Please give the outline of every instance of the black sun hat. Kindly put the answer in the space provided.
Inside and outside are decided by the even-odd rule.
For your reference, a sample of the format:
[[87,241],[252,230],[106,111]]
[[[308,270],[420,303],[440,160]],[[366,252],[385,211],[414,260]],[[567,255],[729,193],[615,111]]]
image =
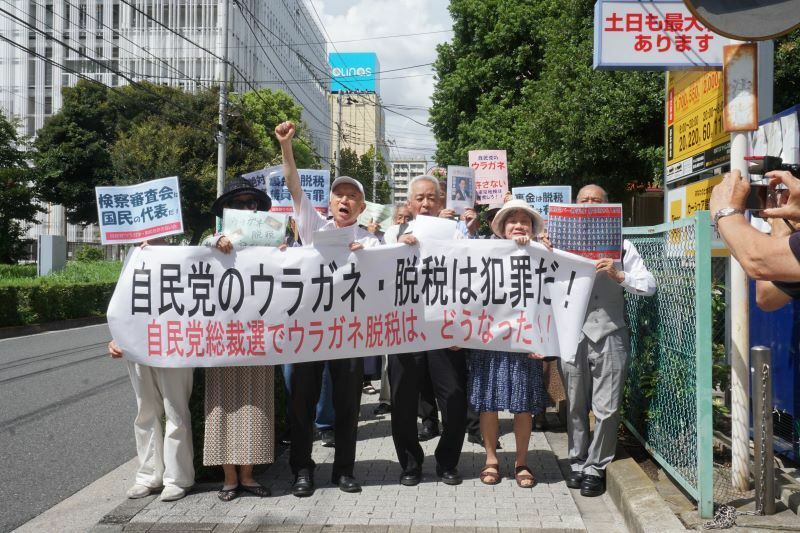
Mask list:
[[214,202],[211,208],[211,212],[218,217],[223,217],[223,208],[238,195],[245,194],[250,194],[256,197],[258,202],[257,211],[269,211],[271,207],[271,198],[262,190],[257,188],[248,180],[240,176],[236,176],[225,184],[224,191]]

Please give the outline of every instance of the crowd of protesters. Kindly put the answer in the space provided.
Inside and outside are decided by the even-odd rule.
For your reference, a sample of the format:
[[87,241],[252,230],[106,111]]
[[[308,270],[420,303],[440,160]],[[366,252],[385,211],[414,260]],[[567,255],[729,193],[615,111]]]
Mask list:
[[[289,432],[280,439],[289,445],[289,462],[293,476],[291,491],[298,498],[312,495],[316,486],[312,446],[316,431],[325,446],[335,447],[331,482],[344,492],[360,492],[362,487],[354,475],[361,393],[380,393],[375,415],[390,415],[400,485],[411,486],[421,483],[424,454],[420,441],[439,437],[434,454],[436,474],[444,484],[457,485],[463,481],[458,466],[465,439],[485,446],[485,464],[477,475],[487,486],[499,483],[504,474],[497,455],[499,444],[498,411],[512,412],[516,459],[510,474],[524,490],[536,484],[535,473],[526,461],[532,429],[543,425],[541,416],[550,402],[566,400],[569,460],[573,470],[566,483],[586,496],[597,496],[605,491],[604,471],[614,454],[620,407],[629,352],[622,291],[651,296],[656,284],[633,245],[625,240],[621,262],[603,259],[596,262],[597,275],[575,356],[545,363],[540,355],[451,348],[368,358],[349,358],[284,365]],[[253,478],[253,466],[274,461],[275,437],[273,366],[211,368],[206,370],[204,456],[205,465],[222,465],[224,476],[218,499],[230,502],[244,491],[266,498],[271,492]],[[134,485],[126,492],[129,498],[140,498],[161,490],[161,501],[181,499],[194,484],[193,455],[188,403],[192,387],[192,369],[153,368],[127,361],[138,409],[134,425],[139,465]],[[366,207],[363,185],[351,177],[339,176],[331,183],[328,219],[316,211],[302,190],[292,150],[295,126],[287,121],[274,129],[283,155],[283,173],[295,207],[285,247],[313,244],[315,232],[354,226],[352,251],[395,243],[416,245],[415,218],[421,215],[456,218],[456,212],[445,208],[445,197],[437,177],[420,175],[409,182],[407,203],[396,208],[392,227],[360,226],[357,220]],[[523,201],[506,197],[506,203],[491,205],[480,215],[474,208],[463,209],[453,239],[488,238],[509,239],[524,247],[535,240],[552,249],[540,215]],[[267,212],[272,204],[268,195],[242,178],[234,178],[210,210],[220,217],[224,208]],[[605,191],[594,184],[579,190],[577,203],[608,203]],[[216,234],[203,243],[227,254],[235,248],[225,234]],[[108,347],[113,358],[124,355],[112,339]],[[597,423],[590,436],[588,413],[592,409]],[[373,387],[370,379],[381,379],[380,390]]]

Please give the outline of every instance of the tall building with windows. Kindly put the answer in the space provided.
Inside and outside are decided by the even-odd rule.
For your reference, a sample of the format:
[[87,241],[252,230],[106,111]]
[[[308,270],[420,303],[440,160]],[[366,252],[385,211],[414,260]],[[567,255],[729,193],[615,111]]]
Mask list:
[[391,161],[391,172],[393,184],[394,201],[396,205],[401,204],[406,202],[408,198],[408,185],[411,179],[417,176],[425,174],[428,167],[428,161],[424,159],[413,159],[411,160],[399,160]]
[[[221,2],[217,0],[3,0],[0,7],[0,111],[18,122],[20,134],[33,136],[47,117],[61,109],[61,88],[75,85],[80,78],[87,77],[109,86],[117,86],[143,80],[194,90],[217,85],[221,77],[223,63]],[[228,2],[228,49],[229,75],[234,91],[243,92],[255,88],[280,89],[290,94],[303,109],[303,118],[315,149],[325,164],[331,150],[330,111],[328,100],[329,69],[324,36],[303,0],[237,0]],[[42,217],[38,233],[62,233],[63,217],[57,211]]]
[[329,102],[331,122],[331,160],[336,160],[337,150],[348,148],[360,156],[368,152],[371,147],[377,146],[377,150],[384,161],[389,162],[389,152],[385,137],[385,112],[381,104],[378,73],[380,68],[377,54],[370,52],[329,54],[330,72],[330,87]]

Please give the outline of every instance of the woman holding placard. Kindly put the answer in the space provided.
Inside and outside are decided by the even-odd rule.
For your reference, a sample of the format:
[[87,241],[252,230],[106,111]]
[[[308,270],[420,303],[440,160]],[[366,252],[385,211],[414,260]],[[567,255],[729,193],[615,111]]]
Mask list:
[[[218,498],[223,501],[230,501],[238,497],[243,490],[260,497],[271,496],[271,491],[257,482],[253,477],[253,465],[274,462],[274,366],[251,366],[214,367],[206,369],[205,398],[205,429],[203,462],[205,466],[222,465],[224,476],[223,488],[218,492]],[[227,183],[224,192],[213,204],[212,212],[220,218],[223,214],[223,209],[231,209],[253,211],[268,211],[272,205],[268,195],[243,178],[238,177]],[[215,247],[226,254],[231,253],[235,246],[225,234],[219,234],[203,241],[205,245]]]
[[[535,484],[535,478],[527,463],[527,454],[532,428],[532,415],[545,411],[547,399],[542,370],[542,361],[532,354],[511,353],[472,349],[469,356],[468,373],[468,390],[470,406],[480,415],[480,427],[486,452],[486,460],[479,476],[483,484],[496,485],[501,479],[497,450],[499,428],[498,411],[505,410],[514,413],[513,425],[516,444],[516,455],[514,474],[517,485],[522,488],[532,488]],[[550,241],[542,231],[544,223],[538,213],[521,200],[511,200],[500,209],[492,222],[492,229],[497,237],[513,240],[522,247],[537,239],[551,249]]]

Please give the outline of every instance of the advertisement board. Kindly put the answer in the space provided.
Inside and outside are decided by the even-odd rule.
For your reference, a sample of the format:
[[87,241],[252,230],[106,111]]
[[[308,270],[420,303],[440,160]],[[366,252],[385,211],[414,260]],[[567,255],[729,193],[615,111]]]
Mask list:
[[600,1],[595,4],[594,39],[594,69],[620,69],[660,70],[690,68],[720,68],[723,61],[723,47],[728,41],[702,25],[681,0],[641,1]]
[[705,171],[728,162],[730,158],[730,137],[723,127],[723,92],[721,71],[700,72],[689,71],[685,72],[668,72],[665,117],[666,166],[665,183],[669,184]]
[[331,69],[331,84],[330,89],[331,93],[366,92],[379,93],[379,85],[377,75],[379,68],[378,56],[373,52],[361,52],[359,53],[329,53],[329,61]]
[[[712,188],[722,181],[723,175],[718,175],[702,180],[683,186],[668,190],[667,194],[668,220],[673,221],[689,217],[702,210],[709,210],[709,204]],[[717,257],[730,255],[725,245],[715,227],[712,227],[712,255]]]

